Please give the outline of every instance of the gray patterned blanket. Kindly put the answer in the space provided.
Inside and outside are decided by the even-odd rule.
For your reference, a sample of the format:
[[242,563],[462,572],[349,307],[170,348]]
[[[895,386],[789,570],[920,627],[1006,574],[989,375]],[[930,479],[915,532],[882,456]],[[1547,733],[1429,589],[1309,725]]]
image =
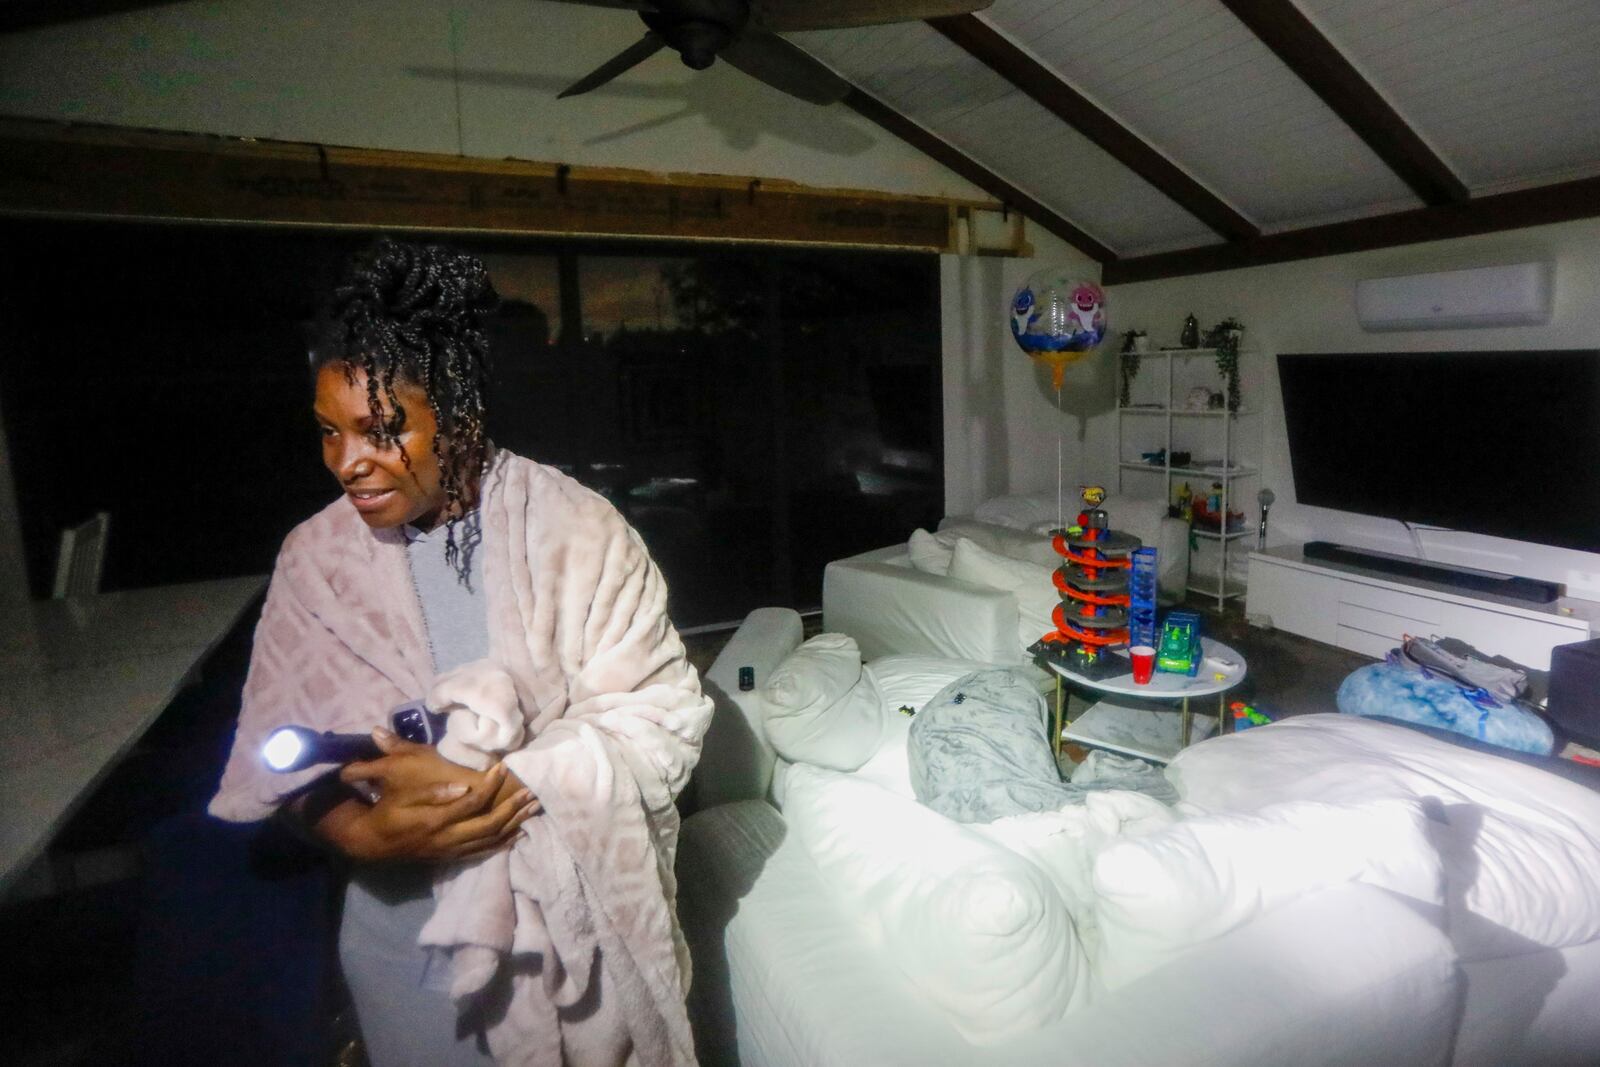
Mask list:
[[1061,779],[1049,742],[1045,698],[1013,670],[999,668],[967,674],[942,690],[917,713],[909,730],[908,755],[913,787],[920,802],[959,823],[986,823],[1010,815],[1055,810],[1069,803],[1082,803],[1089,791],[1117,789],[1141,792],[1168,804],[1176,802],[1178,794],[1157,767],[1133,761],[1116,761],[1119,771],[1108,774],[1102,769],[1092,782],[1077,784]]

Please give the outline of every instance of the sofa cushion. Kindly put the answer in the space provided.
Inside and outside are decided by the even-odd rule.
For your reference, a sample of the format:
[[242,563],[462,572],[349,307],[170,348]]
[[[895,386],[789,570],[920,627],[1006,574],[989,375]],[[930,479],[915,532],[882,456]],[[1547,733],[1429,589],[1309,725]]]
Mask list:
[[789,655],[771,674],[762,690],[766,734],[775,751],[786,760],[848,771],[856,769],[877,750],[883,733],[885,712],[876,681],[863,671],[856,640],[846,635],[826,633],[811,638]]
[[957,541],[949,572],[950,578],[1011,592],[1016,596],[1019,611],[1018,632],[1019,648],[1025,648],[1056,628],[1050,615],[1061,600],[1054,585],[1050,568],[997,554],[964,537]]
[[1088,968],[1065,905],[1042,871],[1029,861],[916,803],[856,777],[798,765],[790,772],[785,817],[805,846],[839,904],[964,1038],[975,1044],[990,1044],[1059,1020],[1089,995]]
[[1443,873],[1427,815],[1415,800],[1381,799],[1340,806],[1308,801],[1280,803],[1252,815],[1209,815],[1186,820],[1146,836],[1125,838],[1100,851],[1092,869],[1100,932],[1100,975],[1107,988],[1117,988],[1158,968],[1196,944],[1216,938],[1298,897],[1357,880],[1427,904],[1443,926]]
[[907,557],[912,567],[918,571],[939,576],[947,575],[953,554],[955,538],[951,535],[935,534],[920,528],[912,532],[907,543]]
[[1050,568],[1060,566],[1061,558],[1054,550],[1050,537],[1044,534],[1014,529],[964,518],[948,518],[941,522],[937,536],[948,539],[952,547],[956,538],[966,538],[995,554],[1013,559],[1026,561]]
[[1033,493],[1004,495],[992,498],[979,505],[972,516],[979,521],[1026,531],[1035,529],[1039,523],[1055,521],[1061,508],[1067,508],[1074,517],[1078,509],[1076,497],[1068,495],[1058,503],[1058,493],[1054,490]]

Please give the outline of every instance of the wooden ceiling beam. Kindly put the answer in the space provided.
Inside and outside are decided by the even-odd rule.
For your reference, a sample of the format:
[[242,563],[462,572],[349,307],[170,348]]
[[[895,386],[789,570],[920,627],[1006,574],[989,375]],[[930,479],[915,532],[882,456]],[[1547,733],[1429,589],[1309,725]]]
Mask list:
[[1266,235],[1250,240],[1124,259],[1103,268],[1104,284],[1122,284],[1286,262],[1563,222],[1600,216],[1600,177],[1594,177],[1476,198],[1466,203],[1430,206],[1407,211]]
[[176,0],[0,0],[0,34],[65,22],[110,15],[141,8],[172,4]]
[[1220,0],[1224,5],[1347,124],[1427,205],[1461,204],[1470,198],[1469,189],[1291,0]]
[[970,14],[927,19],[928,25],[988,67],[1223,237],[1233,240],[1252,238],[1260,234],[1257,226],[1074,88],[979,17]]
[[843,104],[998,199],[1007,206],[1017,210],[1043,228],[1102,264],[1114,263],[1118,258],[1113,251],[1035,199],[926,129],[859,88],[852,88],[843,100]]

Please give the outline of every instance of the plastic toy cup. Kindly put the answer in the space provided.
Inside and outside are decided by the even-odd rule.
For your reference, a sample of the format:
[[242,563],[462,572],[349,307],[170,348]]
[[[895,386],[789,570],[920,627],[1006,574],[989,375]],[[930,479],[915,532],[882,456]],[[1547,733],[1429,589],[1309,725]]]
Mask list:
[[1130,648],[1130,657],[1132,664],[1132,673],[1135,684],[1149,684],[1153,676],[1155,665],[1155,648],[1145,645],[1138,645]]

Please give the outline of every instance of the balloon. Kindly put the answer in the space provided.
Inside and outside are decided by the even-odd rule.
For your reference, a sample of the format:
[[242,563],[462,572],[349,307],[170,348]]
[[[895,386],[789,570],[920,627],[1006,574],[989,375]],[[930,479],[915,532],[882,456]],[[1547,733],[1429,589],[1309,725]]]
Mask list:
[[1054,388],[1062,388],[1066,366],[1086,356],[1107,334],[1104,292],[1097,283],[1073,279],[1059,269],[1046,269],[1031,276],[1013,297],[1010,310],[1011,331],[1016,342],[1031,359],[1051,369]]

